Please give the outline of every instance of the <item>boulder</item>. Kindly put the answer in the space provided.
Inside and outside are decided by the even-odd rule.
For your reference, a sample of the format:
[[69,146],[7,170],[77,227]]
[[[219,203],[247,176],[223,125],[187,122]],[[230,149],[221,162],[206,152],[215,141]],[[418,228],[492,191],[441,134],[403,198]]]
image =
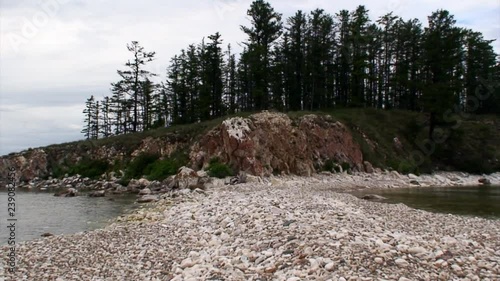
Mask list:
[[178,187],[178,183],[175,178],[175,176],[171,176],[162,181],[161,185],[166,187],[168,190],[177,189]]
[[128,191],[128,188],[124,186],[118,184],[115,189],[114,189],[112,193],[117,194],[119,194],[124,193]]
[[77,190],[74,188],[68,188],[67,190],[59,193],[54,194],[54,196],[61,197],[74,197],[78,195],[78,190]]
[[261,177],[247,174],[246,173],[245,180],[248,183],[262,183],[262,179]]
[[363,163],[365,172],[368,173],[374,173],[374,169],[371,163],[367,161],[364,161]]
[[491,185],[491,181],[488,179],[483,177],[483,178],[478,179],[478,182],[483,185]]
[[416,180],[412,180],[411,179],[410,184],[420,186],[420,183]]
[[174,180],[175,180],[177,184],[176,185],[178,188],[183,189],[189,188],[192,186],[198,185],[198,181],[200,177],[198,175],[195,171],[187,167],[181,167],[178,171],[177,175],[175,175]]
[[98,190],[100,191],[95,191],[88,194],[88,197],[105,197],[105,190]]
[[150,195],[152,191],[148,188],[145,188],[139,191],[139,195]]
[[150,185],[150,181],[144,178],[142,178],[137,181],[137,182],[139,186],[140,189],[148,187]]
[[362,195],[361,199],[368,200],[383,200],[388,199],[384,197],[379,195],[373,194],[367,194],[363,196]]
[[420,178],[414,174],[410,174],[412,173],[408,174],[408,177],[413,180],[417,180]]
[[155,191],[155,192],[163,189],[165,187],[158,181],[153,181],[147,188],[151,190],[151,191]]
[[136,200],[138,203],[142,203],[157,202],[159,200],[158,197],[159,196],[151,195],[145,195],[141,197]]
[[138,180],[134,179],[133,179],[131,180],[130,180],[127,186],[127,190],[133,192],[138,192],[140,188],[140,183],[139,185]]
[[150,181],[144,178],[142,178],[137,180],[135,179],[130,180],[130,181],[127,187],[129,192],[137,193],[142,189],[146,188],[147,187],[151,184]]

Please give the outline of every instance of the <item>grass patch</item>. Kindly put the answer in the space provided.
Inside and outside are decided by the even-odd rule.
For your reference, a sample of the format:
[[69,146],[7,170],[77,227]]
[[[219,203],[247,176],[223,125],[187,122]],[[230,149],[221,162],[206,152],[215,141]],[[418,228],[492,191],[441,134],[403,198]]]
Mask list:
[[140,178],[146,175],[150,174],[152,166],[151,164],[155,163],[159,158],[159,155],[151,154],[141,154],[131,161],[128,166],[125,173],[125,179],[129,179]]
[[148,169],[150,171],[148,176],[147,176],[149,180],[156,180],[161,181],[172,175],[175,175],[179,169],[183,166],[187,165],[188,161],[188,156],[186,152],[179,151],[175,153],[170,157],[165,159],[154,161],[156,162],[152,163]]
[[81,160],[75,165],[68,170],[68,174],[73,175],[79,174],[83,177],[87,177],[93,179],[98,179],[100,176],[108,171],[110,167],[109,163],[105,160],[98,160],[85,158]]
[[233,171],[230,167],[223,163],[221,163],[220,159],[216,157],[215,157],[210,160],[209,165],[207,168],[207,171],[208,175],[212,177],[223,178],[234,175]]

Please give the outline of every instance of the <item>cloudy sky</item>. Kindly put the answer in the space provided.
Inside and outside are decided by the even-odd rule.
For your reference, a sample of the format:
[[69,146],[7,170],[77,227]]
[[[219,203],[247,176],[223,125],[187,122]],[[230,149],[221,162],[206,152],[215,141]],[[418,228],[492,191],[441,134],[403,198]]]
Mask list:
[[[159,74],[163,81],[170,58],[191,43],[198,43],[202,38],[218,31],[222,34],[225,43],[237,44],[245,40],[245,35],[239,30],[239,25],[250,25],[245,13],[252,0],[146,0],[142,1],[122,0],[0,0],[0,155],[51,144],[78,140],[83,138],[81,133],[84,102],[91,95],[102,97],[109,94],[110,83],[119,80],[115,70],[121,69],[130,56],[125,45],[133,40],[138,41],[149,51],[156,51],[156,59],[148,69]],[[286,18],[300,9],[308,12],[319,7],[334,15],[341,9],[353,10],[358,5],[365,5],[370,11],[372,20],[391,11],[405,19],[418,18],[425,24],[427,16],[437,9],[447,9],[454,15],[459,26],[465,26],[481,32],[489,39],[500,38],[500,0],[453,1],[449,0],[379,0],[363,1],[341,0],[270,0],[271,5]],[[500,42],[495,42],[495,49],[500,53]]]

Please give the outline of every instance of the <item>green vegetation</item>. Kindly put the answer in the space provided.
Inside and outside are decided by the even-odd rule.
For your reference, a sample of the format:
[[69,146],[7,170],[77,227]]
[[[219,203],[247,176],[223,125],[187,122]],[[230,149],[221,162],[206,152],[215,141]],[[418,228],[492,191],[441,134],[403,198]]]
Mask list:
[[148,154],[141,154],[131,161],[128,165],[125,174],[125,178],[129,179],[140,178],[144,176],[144,175],[148,175],[151,171],[153,164],[158,161],[159,157],[158,155]]
[[150,180],[156,180],[161,181],[168,177],[169,176],[176,174],[178,170],[182,165],[175,159],[167,158],[168,159],[159,160],[152,164],[151,163],[150,170],[151,170],[148,176],[146,177]]
[[207,169],[208,175],[212,177],[223,178],[230,176],[233,176],[234,174],[233,170],[228,166],[223,163],[222,164],[220,159],[216,157],[215,157],[210,160],[209,165]]
[[109,163],[105,160],[94,159],[86,158],[82,158],[77,164],[73,165],[68,165],[66,162],[62,165],[52,165],[52,176],[56,178],[62,177],[66,174],[70,175],[74,175],[78,174],[83,177],[87,177],[93,179],[97,179],[103,174],[107,172],[111,167]]
[[[417,112],[401,110],[379,110],[371,108],[362,109],[354,108],[342,108],[333,110],[312,112],[308,111],[289,112],[288,115],[293,119],[297,119],[307,114],[330,115],[334,121],[339,121],[346,125],[352,133],[355,141],[360,145],[364,160],[368,161],[377,167],[393,170],[403,173],[429,173],[436,170],[455,170],[473,173],[489,173],[500,170],[500,135],[497,131],[500,127],[500,117],[493,115],[469,115],[465,118],[458,115],[451,118],[458,121],[447,125],[443,125],[435,132],[435,136],[442,135],[444,142],[431,142],[428,137],[429,127],[428,115]],[[335,163],[327,161],[323,168],[328,171]]]
[[187,164],[188,161],[187,154],[182,152],[175,152],[171,157],[162,159],[158,155],[146,154],[142,154],[138,156],[129,163],[126,170],[124,180],[129,180],[131,179],[145,177],[150,180],[156,180],[160,181],[163,180],[169,176],[176,174],[179,168]]
[[150,180],[156,180],[160,181],[172,175],[176,174],[180,167],[184,166],[188,164],[188,157],[187,153],[177,152],[170,157],[162,160],[158,160],[150,165],[149,170],[147,177]]
[[333,172],[336,170],[334,170],[336,166],[334,160],[329,159],[326,161],[325,162],[323,166],[323,171]]

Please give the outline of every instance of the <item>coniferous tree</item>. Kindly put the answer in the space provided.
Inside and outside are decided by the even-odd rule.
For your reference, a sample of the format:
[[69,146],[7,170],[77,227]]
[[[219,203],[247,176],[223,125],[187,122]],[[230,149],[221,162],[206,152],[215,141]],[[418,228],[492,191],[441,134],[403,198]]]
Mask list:
[[394,98],[393,91],[394,87],[392,86],[393,78],[393,73],[395,57],[396,27],[397,16],[394,16],[392,12],[391,12],[379,18],[377,22],[381,27],[381,44],[382,50],[379,55],[381,56],[380,63],[379,79],[378,88],[377,107],[389,109],[393,107],[393,102]]
[[188,48],[186,52],[186,61],[184,61],[183,66],[185,68],[187,93],[188,93],[188,107],[187,112],[188,118],[188,122],[198,122],[201,118],[199,101],[200,89],[201,78],[200,69],[200,61],[201,59],[198,54],[198,51],[195,45],[191,44]]
[[249,63],[252,81],[251,96],[252,94],[253,107],[257,110],[267,109],[269,106],[270,95],[269,86],[270,69],[271,53],[273,46],[282,33],[282,29],[281,14],[274,11],[270,4],[262,0],[257,0],[251,3],[250,9],[246,13],[251,19],[251,27],[241,26],[241,30],[248,36],[248,40],[244,43],[247,47]]
[[367,50],[367,29],[370,22],[368,12],[364,6],[359,6],[352,14],[352,21],[350,26],[351,30],[352,66],[352,71],[351,88],[352,98],[350,102],[350,106],[364,106],[365,102],[365,94],[367,59],[366,48]]
[[321,9],[315,9],[310,15],[308,19],[308,28],[306,40],[307,44],[306,54],[307,82],[307,86],[305,90],[308,98],[303,101],[305,109],[314,110],[333,106],[333,94],[328,93],[328,83],[327,74],[334,74],[328,70],[332,67],[332,63],[334,36],[334,24],[333,17],[326,13]]
[[456,22],[454,18],[448,11],[442,10],[438,10],[429,17],[428,27],[425,29],[423,46],[424,52],[423,54],[424,58],[425,83],[423,95],[424,95],[424,110],[429,113],[429,139],[433,140],[433,134],[435,127],[444,122],[443,117],[445,111],[453,109],[456,102],[455,92],[457,91],[455,83],[456,75],[455,68],[460,62],[462,48],[461,41],[462,31],[454,25]]
[[116,83],[111,83],[112,87],[111,89],[112,95],[110,99],[110,111],[114,117],[110,120],[111,126],[114,126],[114,134],[118,135],[121,134],[127,134],[129,126],[128,121],[130,120],[126,117],[130,115],[128,111],[128,107],[127,90],[122,80]]
[[[472,111],[476,109],[476,113],[498,113],[498,102],[500,102],[495,94],[498,93],[498,77],[495,73],[497,67],[496,56],[491,45],[494,40],[485,40],[481,33],[470,30],[466,30],[464,33],[465,56],[464,57],[465,73],[464,94],[461,99],[464,111]],[[477,100],[477,105],[471,100]],[[473,108],[476,106],[479,108]]]
[[141,100],[142,115],[142,126],[143,130],[149,130],[152,126],[152,122],[154,118],[154,104],[156,96],[155,93],[156,89],[156,85],[147,78],[141,83],[142,101]]
[[209,108],[210,115],[208,119],[225,115],[225,109],[222,101],[223,95],[223,79],[224,59],[222,50],[220,46],[222,42],[221,36],[218,32],[207,37],[211,41],[207,44],[204,58],[206,67],[203,84],[206,84],[206,86],[209,91],[210,109]]
[[251,55],[245,47],[241,54],[240,59],[238,63],[237,78],[238,76],[238,107],[243,111],[250,111],[254,110],[253,104],[254,104],[252,92],[254,87],[254,81],[251,69],[250,61]]
[[305,56],[306,50],[306,41],[307,23],[305,14],[301,11],[299,11],[287,20],[288,25],[283,48],[287,59],[286,62],[288,66],[289,74],[287,81],[288,85],[286,88],[289,92],[288,97],[289,110],[296,111],[302,109],[302,101],[307,98],[304,91],[306,74],[306,60]]
[[85,108],[83,111],[84,117],[85,115],[84,123],[84,127],[81,132],[82,133],[83,133],[86,139],[91,139],[95,136],[94,135],[95,124],[97,120],[95,120],[96,112],[95,113],[96,105],[95,100],[93,95],[89,98],[88,98],[85,104]]
[[97,100],[93,106],[93,111],[92,109],[93,114],[91,127],[90,138],[93,139],[97,139],[99,138],[100,126],[100,102],[98,101]]
[[126,86],[131,94],[131,106],[133,110],[132,128],[132,132],[136,132],[140,126],[140,102],[143,100],[142,85],[143,80],[156,75],[144,69],[144,66],[149,62],[154,61],[155,52],[146,52],[142,46],[141,47],[137,41],[132,41],[131,44],[127,44],[127,48],[133,55],[133,60],[129,60],[125,65],[128,69],[124,70],[119,70],[117,71],[121,78],[123,86]]
[[111,136],[112,133],[111,120],[110,116],[111,112],[111,103],[110,99],[107,95],[101,103],[100,113],[100,124],[101,122],[99,134],[103,137],[105,138]]
[[237,77],[236,60],[236,56],[232,53],[232,49],[230,44],[228,44],[226,55],[227,55],[227,61],[225,69],[225,106],[229,114],[234,114],[237,110]]
[[352,58],[351,49],[350,14],[348,10],[342,10],[335,16],[339,22],[338,41],[339,48],[336,60],[337,78],[336,76],[337,99],[336,104],[342,106],[347,106],[351,98],[350,97],[351,88]]

